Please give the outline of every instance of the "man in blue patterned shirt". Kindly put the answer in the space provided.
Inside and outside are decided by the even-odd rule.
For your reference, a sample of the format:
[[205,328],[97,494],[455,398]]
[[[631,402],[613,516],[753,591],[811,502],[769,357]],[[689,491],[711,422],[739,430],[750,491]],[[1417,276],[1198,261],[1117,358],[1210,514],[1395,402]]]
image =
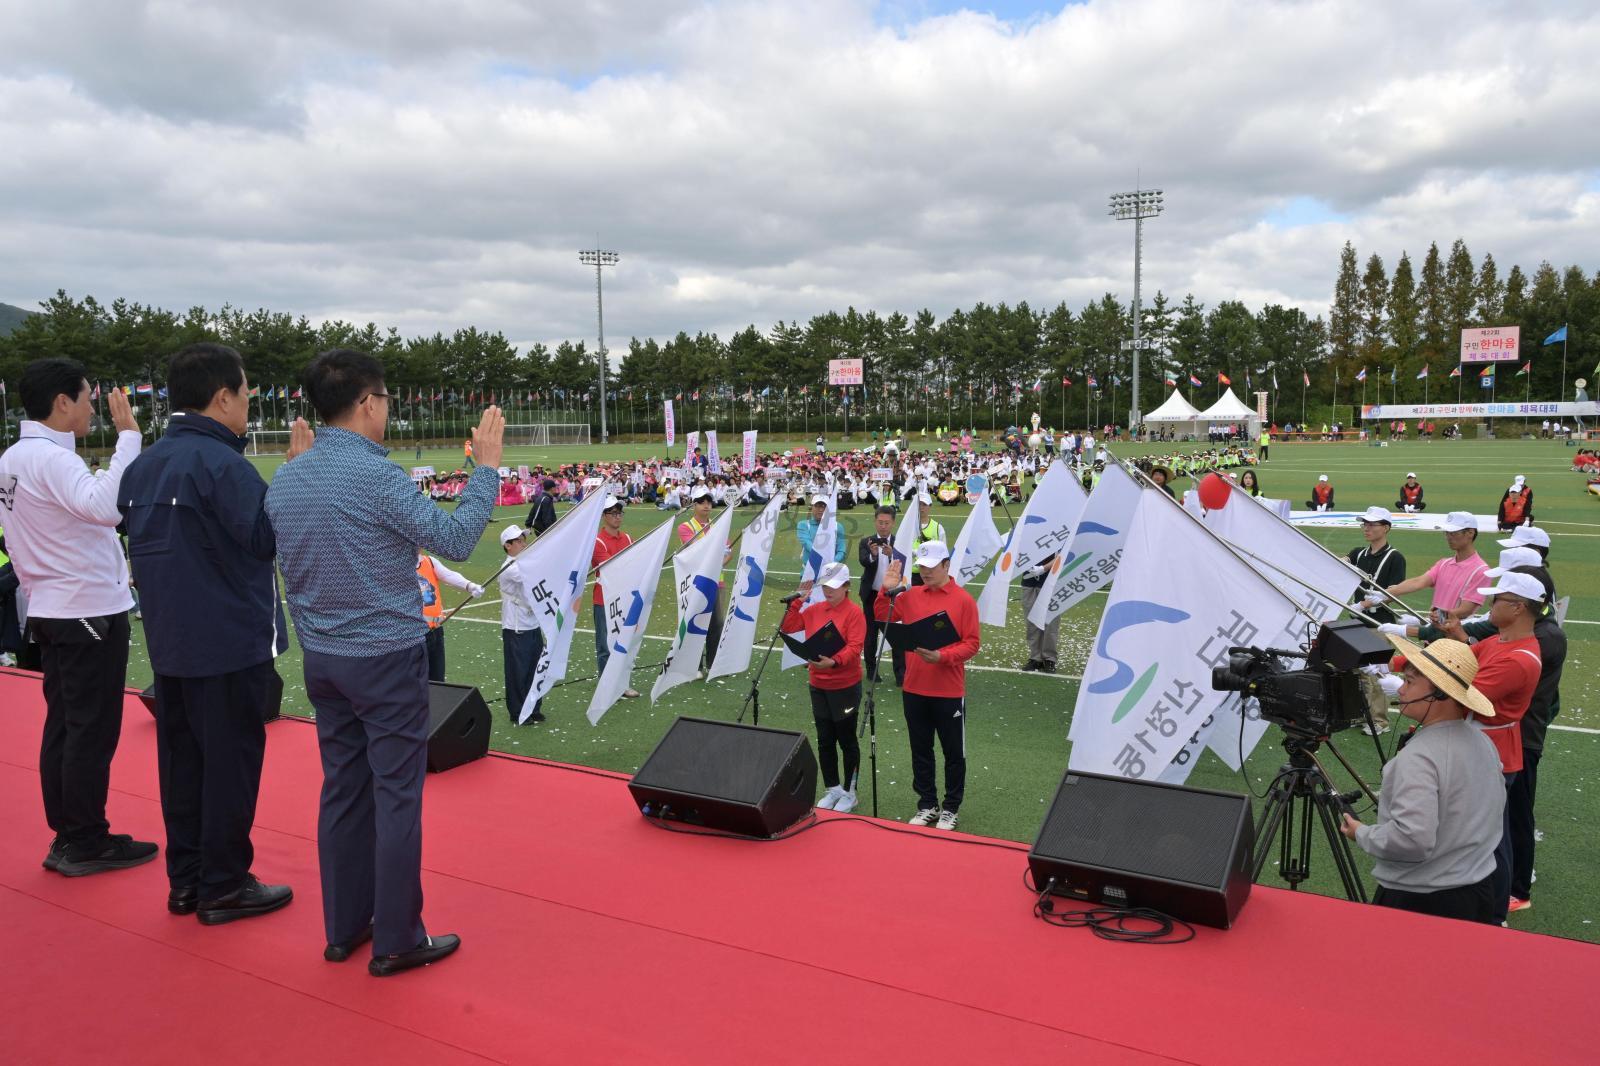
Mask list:
[[[299,459],[278,469],[266,496],[291,613],[302,649],[307,696],[314,705],[323,771],[318,830],[327,960],[340,962],[371,938],[370,973],[381,977],[442,959],[460,946],[457,935],[427,936],[421,917],[421,807],[428,727],[427,628],[414,569],[417,546],[452,560],[465,560],[477,544],[497,500],[504,420],[498,407],[489,406],[472,438],[478,461],[453,513],[441,510],[417,489],[383,446],[390,401],[380,361],[365,353],[342,349],[321,353],[304,372],[305,389],[325,427]],[[312,437],[308,425],[297,419],[292,433],[302,446]]]

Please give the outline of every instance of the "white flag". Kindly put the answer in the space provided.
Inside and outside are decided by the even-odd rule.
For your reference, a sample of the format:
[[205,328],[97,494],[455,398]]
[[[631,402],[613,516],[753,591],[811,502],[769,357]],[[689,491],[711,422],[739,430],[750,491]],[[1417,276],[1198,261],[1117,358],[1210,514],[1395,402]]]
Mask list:
[[699,667],[718,594],[718,584],[733,513],[733,508],[727,508],[698,539],[672,557],[677,597],[677,630],[672,648],[652,688],[651,697],[654,703],[664,691],[699,677]]
[[665,399],[664,404],[664,418],[665,440],[666,447],[670,448],[676,443],[674,403],[673,399]]
[[[1143,492],[1140,496],[1118,571],[1080,684],[1075,709],[1070,768],[1155,781],[1204,726],[1208,717],[1239,703],[1239,694],[1211,688],[1211,669],[1228,663],[1230,646],[1282,646],[1287,639],[1299,643],[1302,617],[1277,588],[1239,560],[1198,523],[1182,513],[1163,492]],[[1210,737],[1222,735],[1227,717],[1222,717]]]
[[694,457],[699,449],[700,431],[691,431],[685,434],[686,448],[685,467],[692,471]]
[[633,668],[642,645],[675,524],[669,519],[643,538],[600,566],[598,579],[603,591],[607,630],[606,639],[610,654],[587,711],[591,724],[596,724],[629,686]]
[[1107,584],[1115,575],[1128,529],[1141,493],[1140,487],[1120,466],[1109,465],[1089,495],[1087,503],[1068,544],[1058,557],[1028,619],[1037,627],[1043,628],[1073,606]]
[[[802,567],[802,581],[810,580],[814,583],[806,601],[806,605],[820,601],[823,597],[823,587],[816,582],[822,568],[835,557],[837,538],[837,487],[830,486],[827,492],[825,510],[814,536],[810,550],[806,553]],[[793,653],[785,644],[780,660],[780,668],[786,670],[797,666],[806,665],[806,661]]]
[[753,472],[756,466],[758,430],[750,430],[743,433],[743,447],[741,468],[744,473],[748,474]]
[[1031,497],[1010,533],[997,563],[977,601],[980,621],[992,625],[1005,625],[1010,586],[1016,575],[1036,565],[1038,561],[1065,547],[1087,501],[1087,497],[1070,466],[1056,461],[1038,482]]
[[896,559],[901,563],[902,585],[910,586],[915,547],[922,522],[919,499],[913,496],[891,542],[890,552],[878,555],[873,582],[874,589],[883,589],[889,568]]
[[584,589],[606,497],[604,493],[592,492],[544,533],[518,557],[518,565],[507,570],[519,575],[543,636],[543,647],[533,684],[518,715],[519,724],[527,721],[539,701],[565,676],[572,637],[577,624],[577,602]]
[[987,493],[982,493],[973,504],[967,520],[963,525],[951,550],[951,579],[959,586],[963,586],[976,577],[1005,544],[1005,539],[999,532],[992,516],[992,507]]
[[768,566],[778,526],[784,498],[779,494],[771,500],[755,520],[745,527],[740,538],[734,584],[731,591],[719,643],[707,679],[741,673],[749,667]]
[[707,472],[713,475],[720,475],[722,470],[717,438],[715,430],[704,431],[707,444]]

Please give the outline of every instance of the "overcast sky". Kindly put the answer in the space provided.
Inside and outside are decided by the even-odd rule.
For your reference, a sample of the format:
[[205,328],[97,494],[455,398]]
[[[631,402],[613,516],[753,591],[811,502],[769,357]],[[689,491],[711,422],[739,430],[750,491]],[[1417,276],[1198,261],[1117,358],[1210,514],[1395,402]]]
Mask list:
[[1079,306],[1109,290],[1131,298],[1133,225],[1106,217],[1107,194],[1142,185],[1164,189],[1167,213],[1146,227],[1145,291],[1326,309],[1342,242],[1393,261],[1460,236],[1501,263],[1600,265],[1600,6],[1592,2],[1244,2],[1240,0],[1092,0],[1088,3],[667,0],[255,0],[0,0],[0,300],[30,308],[57,289],[179,308],[233,304],[398,326],[405,335],[477,325],[522,343],[593,336],[595,279],[576,253],[597,243],[622,255],[605,279],[608,338],[732,330],[844,308],[947,312],[979,301]]

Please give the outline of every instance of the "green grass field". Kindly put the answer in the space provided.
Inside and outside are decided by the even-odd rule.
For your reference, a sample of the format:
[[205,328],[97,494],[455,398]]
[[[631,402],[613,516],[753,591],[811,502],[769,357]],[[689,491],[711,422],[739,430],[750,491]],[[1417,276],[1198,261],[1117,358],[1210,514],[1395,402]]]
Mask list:
[[[1273,444],[1272,459],[1258,470],[1267,495],[1301,502],[1319,473],[1331,475],[1343,509],[1390,504],[1407,470],[1420,473],[1431,510],[1465,509],[1490,514],[1513,474],[1525,474],[1535,491],[1537,521],[1553,535],[1551,570],[1562,593],[1572,595],[1561,711],[1546,745],[1538,808],[1541,833],[1534,908],[1511,918],[1517,928],[1600,942],[1600,895],[1592,889],[1592,858],[1600,841],[1593,820],[1600,759],[1600,685],[1594,678],[1600,631],[1600,504],[1584,493],[1582,476],[1568,471],[1574,450],[1552,441],[1405,442],[1382,448],[1353,444]],[[1020,621],[1006,630],[983,627],[983,649],[969,667],[969,775],[962,830],[1031,843],[1068,760],[1067,730],[1078,684],[1103,599],[1076,607],[1062,622],[1060,672],[1052,677],[1018,671],[1026,658]],[[450,681],[479,685],[496,715],[496,749],[628,772],[635,770],[677,715],[734,719],[749,685],[748,676],[680,686],[652,707],[648,698],[621,702],[594,728],[583,717],[593,688],[592,636],[586,627],[576,635],[569,681],[556,689],[546,703],[547,725],[524,728],[510,726],[504,709],[497,595],[493,589],[451,621],[447,638]],[[915,807],[898,689],[879,689],[879,813],[903,820]],[[1190,778],[1190,785],[1262,794],[1282,759],[1275,727],[1238,775],[1207,751]],[[811,731],[804,671],[779,672],[776,655],[761,683],[762,724]],[[659,444],[513,450],[505,463],[552,463],[661,454]],[[485,582],[502,560],[496,534],[505,523],[522,519],[526,508],[502,508],[462,572]],[[663,582],[640,665],[659,663],[675,625],[669,582]],[[771,566],[774,589],[798,581],[799,554],[792,511],[787,511]],[[1396,532],[1394,539],[1414,573],[1446,553],[1441,533]],[[1335,740],[1375,789],[1379,768],[1372,739],[1353,731]],[[295,646],[278,666],[286,682],[285,711],[309,715]],[[1309,889],[1338,893],[1332,860],[1318,837]],[[652,508],[630,508],[624,527],[637,538],[668,516]],[[1359,529],[1309,531],[1340,553],[1361,542]],[[870,522],[869,510],[841,511],[841,522],[854,543]],[[149,674],[137,626],[130,684],[147,685]],[[422,461],[446,470],[459,462],[459,451],[426,452]],[[967,509],[963,506],[937,510],[952,540]],[[764,605],[761,625],[768,634],[782,612],[775,595]],[[863,765],[862,813],[871,810],[868,767]],[[637,669],[634,686],[648,693],[651,670]],[[748,508],[734,519],[734,534],[757,513]],[[414,453],[401,446],[393,458],[409,468]],[[269,478],[279,459],[256,459]],[[1486,536],[1482,553],[1493,564],[1496,549]],[[1270,864],[1262,883],[1282,884]],[[766,449],[799,442],[763,442]]]

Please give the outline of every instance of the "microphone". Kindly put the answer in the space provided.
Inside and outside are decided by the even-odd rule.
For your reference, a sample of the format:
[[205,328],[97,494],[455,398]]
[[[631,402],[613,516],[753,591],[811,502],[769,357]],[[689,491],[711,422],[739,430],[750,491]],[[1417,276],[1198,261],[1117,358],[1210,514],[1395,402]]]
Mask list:
[[804,598],[808,594],[800,592],[796,592],[788,596],[782,598],[780,602],[786,606]]
[[882,589],[878,590],[892,599],[904,593],[909,590],[910,586],[903,585],[892,589]]

